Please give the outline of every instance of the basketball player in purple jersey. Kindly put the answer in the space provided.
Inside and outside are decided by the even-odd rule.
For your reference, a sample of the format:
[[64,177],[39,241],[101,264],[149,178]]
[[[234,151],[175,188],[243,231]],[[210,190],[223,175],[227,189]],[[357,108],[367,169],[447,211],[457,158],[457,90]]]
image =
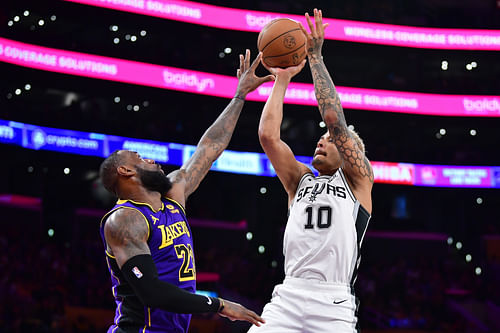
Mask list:
[[351,333],[357,330],[357,304],[354,294],[353,285],[356,279],[360,256],[360,248],[370,217],[372,207],[371,194],[373,183],[373,173],[370,163],[365,155],[364,144],[356,133],[348,128],[338,94],[323,61],[322,50],[325,25],[322,21],[322,12],[314,9],[314,26],[307,13],[306,17],[311,33],[301,27],[307,39],[307,53],[320,114],[328,129],[317,143],[312,163],[320,175],[315,177],[309,167],[297,161],[291,149],[280,137],[280,127],[283,116],[283,104],[286,91],[291,79],[305,66],[305,59],[300,65],[284,69],[278,68],[267,68],[276,76],[274,86],[263,110],[259,127],[259,139],[288,195],[289,213],[283,242],[285,279],[282,284],[275,287],[271,301],[264,308],[262,316],[267,322],[262,327],[252,326],[249,333],[269,333],[280,332]]
[[120,199],[114,208],[103,217],[100,228],[112,281],[112,290],[116,305],[114,324],[107,330],[114,333],[133,332],[187,332],[192,313],[213,312],[233,320],[244,320],[257,325],[264,322],[259,316],[239,304],[217,298],[196,295],[196,273],[192,235],[184,210],[186,200],[196,189],[215,161],[228,145],[243,106],[246,95],[263,83],[272,80],[275,76],[257,77],[254,72],[261,58],[260,53],[250,66],[250,53],[247,49],[245,56],[240,55],[240,67],[236,73],[239,81],[235,96],[221,114],[202,136],[192,157],[179,169],[167,175],[153,160],[144,159],[136,152],[122,150],[114,152],[101,164],[100,175],[105,188]]

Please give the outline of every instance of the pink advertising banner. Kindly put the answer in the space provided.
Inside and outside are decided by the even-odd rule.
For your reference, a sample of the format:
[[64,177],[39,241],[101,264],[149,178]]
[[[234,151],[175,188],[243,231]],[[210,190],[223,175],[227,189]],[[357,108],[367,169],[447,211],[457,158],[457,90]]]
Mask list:
[[[237,84],[237,79],[232,77],[177,68],[117,59],[37,46],[6,39],[0,37],[0,61],[41,70],[100,79],[188,92],[213,96],[230,98],[234,95]],[[429,94],[346,87],[337,87],[344,108],[428,115],[500,117],[500,96],[477,96]],[[291,83],[286,93],[285,102],[290,104],[317,105],[313,85],[304,83]],[[247,99],[255,101],[266,101],[272,89],[272,83],[267,83],[248,95]]]
[[[326,31],[325,38],[335,40],[418,48],[474,50],[500,50],[500,30],[427,28],[384,24],[345,20],[324,18],[324,22],[330,24]],[[224,29],[259,32],[268,22],[276,18],[283,17],[291,18],[306,24],[304,16],[278,13],[237,9],[203,4],[189,1],[172,0],[64,0],[78,3],[134,13]]]

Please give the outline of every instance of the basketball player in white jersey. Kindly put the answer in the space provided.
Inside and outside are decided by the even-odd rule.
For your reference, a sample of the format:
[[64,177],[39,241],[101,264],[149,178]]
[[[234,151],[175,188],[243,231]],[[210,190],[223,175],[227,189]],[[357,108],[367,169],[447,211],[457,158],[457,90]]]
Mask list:
[[372,207],[371,194],[373,183],[373,173],[370,163],[365,155],[363,143],[356,133],[348,129],[338,94],[322,59],[321,51],[327,24],[323,24],[321,11],[314,9],[314,26],[307,13],[306,17],[311,33],[301,27],[307,38],[307,53],[320,113],[329,130],[319,140],[315,150],[312,164],[319,173],[317,178],[308,167],[296,160],[290,147],[280,139],[280,126],[282,121],[284,96],[289,82],[305,65],[305,59],[300,65],[284,69],[267,68],[276,77],[272,92],[264,107],[259,126],[259,140],[288,195],[289,203],[289,215],[284,237],[285,278],[283,283],[275,287],[271,302],[265,306],[261,316],[268,322],[260,327],[251,326],[250,333],[310,332],[339,333],[357,331],[357,306],[353,288],[359,263],[361,243],[369,221]]

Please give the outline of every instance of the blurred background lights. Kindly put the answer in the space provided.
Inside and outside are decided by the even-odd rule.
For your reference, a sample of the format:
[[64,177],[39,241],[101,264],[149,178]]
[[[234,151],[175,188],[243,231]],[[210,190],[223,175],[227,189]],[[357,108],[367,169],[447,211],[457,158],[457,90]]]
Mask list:
[[251,232],[247,232],[246,235],[246,239],[248,240],[252,240],[253,238],[253,233]]
[[445,135],[446,133],[446,129],[442,128],[439,130],[439,132],[441,135]]
[[110,28],[110,30],[114,32],[118,31],[118,26],[116,25],[111,25]]
[[54,229],[50,228],[51,229],[48,229],[47,233],[49,237],[53,237],[55,232],[54,233]]
[[263,194],[267,193],[267,188],[265,187],[261,187],[260,189],[260,193]]
[[469,133],[470,133],[471,136],[476,136],[477,132],[475,129],[471,129]]
[[30,12],[27,10],[26,9],[23,13],[23,14],[25,17],[29,16]]
[[475,273],[476,275],[480,275],[482,273],[482,269],[480,267],[476,267],[475,269]]
[[324,128],[326,127],[326,123],[325,125],[324,121],[322,121],[319,123],[319,127]]
[[479,205],[483,203],[483,199],[481,197],[477,197],[479,198],[476,198],[476,203]]
[[453,238],[452,237],[448,237],[447,242],[448,245],[451,245],[453,242]]
[[460,241],[456,243],[456,248],[460,250],[462,248],[462,244]]
[[261,244],[258,248],[258,252],[261,254],[263,254],[265,251],[265,247],[262,245]]
[[43,26],[45,23],[46,22],[42,19],[41,18],[38,22],[39,27],[40,26]]
[[224,51],[226,54],[230,54],[232,51],[233,50],[229,47],[226,47],[224,50]]
[[29,84],[25,84],[24,90],[25,89],[27,91],[31,89],[31,85]]
[[141,30],[140,32],[140,36],[144,37],[145,35],[146,37],[147,31],[145,30]]
[[63,171],[64,173],[64,174],[68,175],[70,172],[70,168],[66,167],[66,169],[65,167]]
[[443,71],[448,70],[448,61],[444,60],[441,62],[441,68]]
[[469,254],[467,254],[465,258],[466,262],[470,262],[472,260],[472,256]]

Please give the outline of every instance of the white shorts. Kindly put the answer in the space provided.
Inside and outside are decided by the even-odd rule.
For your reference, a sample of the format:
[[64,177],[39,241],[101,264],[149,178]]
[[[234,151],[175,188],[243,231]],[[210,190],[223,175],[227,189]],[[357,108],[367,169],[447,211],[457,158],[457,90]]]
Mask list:
[[275,287],[272,296],[271,302],[264,307],[262,316],[267,322],[259,327],[253,325],[247,333],[289,333],[293,332],[308,333],[350,333],[357,332],[356,299],[352,293],[350,285],[324,283],[319,281],[296,278],[286,277],[283,283]]

